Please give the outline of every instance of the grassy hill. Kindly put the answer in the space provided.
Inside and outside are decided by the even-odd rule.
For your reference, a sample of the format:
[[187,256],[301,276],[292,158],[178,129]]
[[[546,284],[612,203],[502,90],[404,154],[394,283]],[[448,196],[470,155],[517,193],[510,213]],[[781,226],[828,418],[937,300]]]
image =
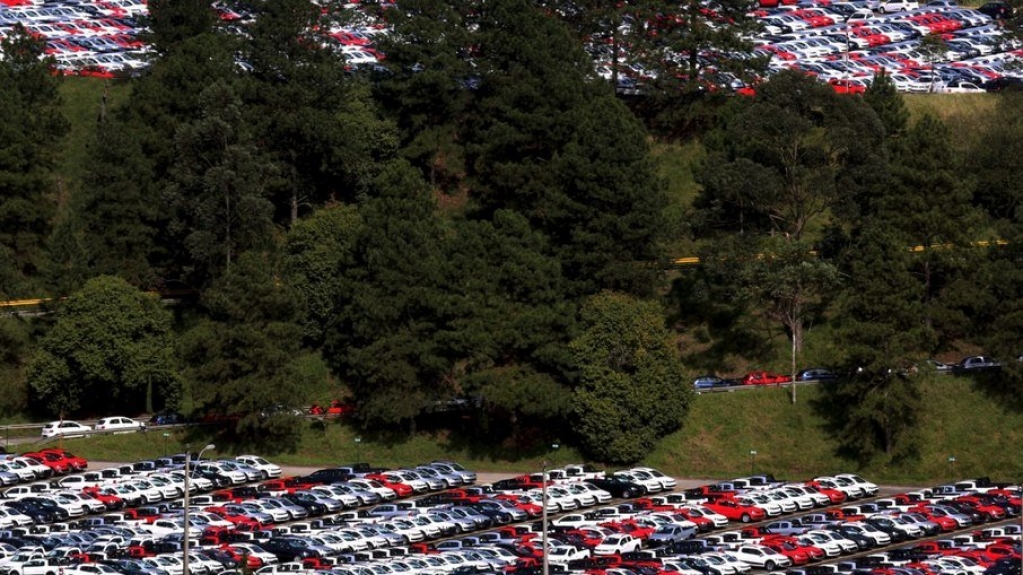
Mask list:
[[[842,471],[859,471],[874,480],[892,484],[929,484],[947,481],[951,471],[947,456],[954,455],[956,477],[987,475],[1008,481],[1023,478],[1023,461],[1014,456],[1023,437],[1023,417],[975,388],[971,380],[941,377],[923,383],[923,395],[926,406],[919,432],[921,450],[916,458],[897,466],[881,460],[861,468],[835,455],[836,442],[822,431],[822,419],[811,407],[820,390],[812,386],[799,387],[797,405],[790,405],[787,388],[766,388],[696,396],[684,428],[664,440],[646,462],[680,477],[723,478],[748,474],[751,466],[750,450],[758,451],[753,463],[757,472],[772,472],[780,477],[797,478]],[[388,466],[406,465],[434,458],[454,458],[477,470],[510,471],[538,469],[545,455],[554,465],[582,460],[580,454],[566,445],[546,453],[509,451],[479,438],[460,439],[440,434],[421,434],[413,437],[360,435],[348,426],[333,422],[324,426],[310,425],[295,453],[273,454],[272,460],[286,464],[326,466],[352,460],[365,460]],[[98,460],[140,459],[182,449],[185,443],[195,446],[217,441],[204,429],[187,436],[179,432],[164,437],[162,432],[71,440],[64,444],[79,454]],[[220,443],[221,454],[239,453]]]

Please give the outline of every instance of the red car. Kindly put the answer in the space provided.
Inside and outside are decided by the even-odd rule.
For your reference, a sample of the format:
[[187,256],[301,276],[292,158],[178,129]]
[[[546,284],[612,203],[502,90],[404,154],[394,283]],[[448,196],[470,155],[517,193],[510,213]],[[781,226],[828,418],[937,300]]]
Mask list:
[[398,497],[408,497],[414,494],[413,488],[409,485],[402,483],[393,482],[389,480],[382,474],[370,474],[365,476],[365,479],[374,480],[386,487],[392,489],[396,493]]
[[55,475],[64,475],[72,471],[71,464],[58,454],[53,453],[29,452],[22,455],[47,467],[52,470]]
[[723,515],[731,521],[739,521],[745,523],[764,520],[766,516],[765,511],[759,507],[747,506],[742,505],[733,500],[725,499],[720,499],[706,502],[703,506],[717,513]]
[[848,79],[839,79],[835,78],[828,81],[828,83],[834,90],[837,94],[864,94],[866,90],[866,86],[861,83]]
[[743,379],[743,385],[765,385],[787,383],[791,381],[791,376],[773,373],[761,370],[748,373]]
[[58,455],[68,462],[75,471],[85,471],[88,467],[88,461],[81,457],[75,455],[68,451],[57,448],[48,448],[46,449],[40,450],[40,453],[47,454],[52,453]]

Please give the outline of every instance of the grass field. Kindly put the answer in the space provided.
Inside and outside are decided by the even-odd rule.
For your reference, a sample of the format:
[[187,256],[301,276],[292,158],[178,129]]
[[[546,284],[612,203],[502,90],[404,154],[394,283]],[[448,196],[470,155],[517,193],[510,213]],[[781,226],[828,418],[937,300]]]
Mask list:
[[[924,384],[925,413],[918,431],[921,449],[916,457],[897,466],[882,460],[860,467],[835,455],[836,441],[822,431],[823,418],[810,407],[820,391],[813,386],[800,386],[795,406],[789,402],[788,389],[774,387],[697,396],[682,430],[664,439],[645,463],[680,477],[724,478],[748,474],[752,466],[759,472],[771,472],[780,477],[799,478],[844,471],[860,471],[871,479],[889,484],[926,485],[947,481],[952,470],[947,457],[956,456],[954,472],[957,477],[986,475],[1003,480],[1023,479],[1023,464],[1018,447],[1023,439],[1023,417],[975,388],[970,380],[941,376]],[[272,455],[273,460],[283,464],[326,466],[362,459],[385,466],[407,465],[435,458],[454,458],[474,469],[484,471],[534,470],[545,456],[555,465],[583,460],[579,453],[566,445],[546,453],[495,453],[484,437],[456,441],[442,434],[422,434],[411,437],[362,435],[347,425],[331,422],[324,426],[309,425],[296,452]],[[135,460],[181,450],[186,443],[193,446],[218,443],[221,454],[237,454],[206,430],[198,429],[187,435],[177,431],[166,437],[160,432],[67,440],[64,445],[79,454],[95,460]],[[750,449],[758,453],[751,459]]]

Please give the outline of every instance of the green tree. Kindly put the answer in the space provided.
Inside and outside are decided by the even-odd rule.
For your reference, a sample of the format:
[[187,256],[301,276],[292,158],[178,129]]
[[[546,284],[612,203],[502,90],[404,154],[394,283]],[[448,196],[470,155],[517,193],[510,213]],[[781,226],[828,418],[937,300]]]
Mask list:
[[893,142],[906,130],[909,118],[909,112],[906,107],[903,99],[891,77],[883,69],[876,74],[864,94],[863,99],[875,112],[885,129],[886,141]]
[[375,96],[399,129],[402,154],[424,173],[431,185],[454,188],[465,175],[464,152],[458,136],[459,127],[465,118],[473,93],[466,87],[477,78],[470,60],[475,42],[472,30],[478,19],[473,1],[409,0],[400,10],[384,12],[394,32],[381,39],[380,48],[387,56],[383,63],[388,71],[375,86]]
[[174,401],[177,397],[179,381],[174,362],[170,314],[155,295],[142,292],[118,278],[103,276],[87,281],[82,289],[72,295],[57,308],[55,325],[39,342],[39,348],[29,364],[27,377],[34,404],[44,406],[50,414],[63,416],[100,414],[115,411],[139,412]]
[[278,405],[297,407],[298,374],[295,365],[300,350],[301,332],[296,294],[281,278],[279,260],[273,253],[246,251],[239,255],[236,262],[203,293],[201,306],[204,316],[181,337],[180,355],[185,365],[188,384],[182,407],[188,412],[240,417],[229,435],[246,445],[285,450],[293,447],[298,438],[300,421],[283,413],[267,417],[263,412]]
[[997,103],[988,122],[979,124],[984,136],[978,140],[986,144],[973,147],[964,166],[973,167],[971,173],[976,179],[976,203],[992,218],[999,221],[1019,222],[1023,220],[1023,181],[1019,178],[1011,163],[1004,160],[1023,153],[1023,120],[1018,113],[1019,106],[1023,105],[1023,95],[1013,91],[1008,91],[998,96]]
[[338,305],[337,281],[345,269],[353,265],[355,243],[364,229],[358,210],[353,206],[337,204],[316,211],[308,217],[297,222],[289,232],[286,245],[285,272],[291,284],[299,295],[299,302],[304,308],[303,318],[306,341],[314,348],[323,344],[328,328],[339,312]]
[[0,51],[5,55],[0,62],[0,297],[10,297],[37,295],[41,290],[38,272],[45,267],[45,245],[56,209],[53,170],[56,164],[59,147],[68,129],[68,124],[62,113],[57,78],[50,73],[50,60],[44,57],[45,43],[27,32],[24,28],[17,26],[0,41]]
[[436,212],[436,207],[417,171],[405,162],[397,161],[384,168],[368,198],[359,207],[362,225],[354,244],[352,265],[342,267],[336,286],[336,316],[326,336],[324,355],[327,362],[352,391],[359,402],[358,415],[365,424],[388,426],[403,424],[411,427],[428,400],[451,397],[450,361],[439,341],[446,318],[444,314],[446,294],[443,288],[446,261],[442,248],[448,229]]
[[913,269],[922,285],[923,320],[938,329],[946,342],[963,336],[962,326],[968,323],[969,319],[949,306],[946,300],[957,296],[948,292],[958,285],[957,280],[979,265],[981,253],[971,245],[981,228],[982,215],[972,204],[974,183],[966,176],[961,156],[955,150],[952,131],[939,119],[926,113],[908,129],[891,164],[891,182],[878,202],[876,215],[898,229],[910,247],[921,250],[914,260]]
[[166,220],[164,205],[154,199],[160,192],[151,176],[154,165],[142,149],[140,132],[135,125],[109,114],[100,119],[88,152],[89,160],[85,167],[81,188],[72,198],[70,224],[78,235],[85,255],[85,265],[93,274],[116,275],[137,286],[155,287],[158,282],[158,273],[152,265],[158,261],[160,231]]
[[547,236],[552,254],[561,261],[571,294],[588,295],[606,288],[641,294],[652,293],[655,274],[641,262],[658,261],[657,241],[663,229],[662,211],[666,203],[662,182],[655,177],[644,129],[603,83],[591,79],[592,62],[571,38],[565,27],[523,0],[499,0],[489,5],[480,18],[478,71],[480,82],[464,136],[468,161],[472,218],[485,219],[501,208],[525,214],[533,227]]
[[884,155],[880,152],[884,131],[874,112],[859,99],[841,97],[822,84],[801,74],[780,73],[760,87],[756,99],[737,112],[715,143],[698,177],[705,187],[698,202],[710,229],[751,235],[745,242],[763,256],[738,258],[726,253],[731,280],[741,287],[737,289],[770,310],[769,315],[783,322],[792,338],[794,357],[803,351],[803,323],[815,309],[819,311],[835,284],[835,265],[809,256],[815,237],[833,213],[869,191],[877,172],[885,170]]
[[604,461],[626,463],[638,461],[649,453],[658,439],[680,427],[686,412],[691,391],[684,382],[677,350],[663,320],[663,311],[654,303],[619,294],[601,293],[588,299],[582,310],[583,332],[570,345],[579,373],[579,381],[574,392],[576,430],[583,447],[592,457]]
[[367,86],[348,72],[345,60],[330,32],[346,12],[332,2],[323,7],[307,0],[257,0],[246,4],[253,17],[245,26],[246,38],[241,50],[252,69],[246,76],[242,98],[246,103],[245,117],[262,148],[277,167],[277,175],[269,184],[277,221],[295,224],[302,210],[318,207],[329,201],[352,201],[367,190],[380,161],[394,157],[398,147],[396,131],[390,123],[380,119]]
[[0,395],[0,413],[8,416],[25,412],[28,405],[28,389],[25,379],[25,370],[34,352],[36,342],[33,338],[31,322],[22,317],[14,315],[0,318],[0,387],[3,391]]
[[[637,9],[636,20],[645,24],[631,26],[630,55],[652,74],[647,83],[669,101],[676,101],[680,93],[706,90],[708,83],[717,84],[721,73],[729,73],[732,77],[749,79],[766,68],[767,60],[753,57],[753,44],[751,40],[763,25],[753,13],[756,3],[749,0],[725,0],[717,3],[711,8],[697,0],[687,0],[666,6],[663,2],[640,1],[633,4]],[[740,53],[747,57],[735,57]]]
[[567,383],[574,369],[567,346],[576,329],[577,303],[564,295],[566,287],[558,261],[547,255],[544,236],[530,227],[527,218],[517,213],[502,209],[489,221],[460,220],[454,221],[454,234],[446,244],[446,257],[450,263],[446,282],[451,320],[445,338],[455,362],[460,391],[470,396],[485,398],[490,422],[503,422],[510,433],[526,433],[534,428],[555,431],[571,410],[571,392]]
[[922,406],[915,372],[934,342],[934,334],[924,320],[922,285],[913,274],[914,256],[906,247],[906,237],[880,222],[865,229],[849,251],[846,287],[841,299],[841,336],[847,351],[845,371],[852,376],[834,389],[824,411],[832,421],[843,449],[863,462],[882,456],[894,459],[912,456],[917,446],[912,432],[920,418]]
[[224,82],[217,82],[204,90],[202,115],[199,119],[179,126],[176,137],[177,157],[172,167],[170,189],[171,205],[178,211],[174,226],[180,228],[183,244],[189,253],[191,266],[198,270],[196,283],[200,285],[230,266],[237,253],[267,246],[273,239],[273,207],[268,199],[267,182],[277,169],[258,149],[242,113],[242,104],[232,87]]

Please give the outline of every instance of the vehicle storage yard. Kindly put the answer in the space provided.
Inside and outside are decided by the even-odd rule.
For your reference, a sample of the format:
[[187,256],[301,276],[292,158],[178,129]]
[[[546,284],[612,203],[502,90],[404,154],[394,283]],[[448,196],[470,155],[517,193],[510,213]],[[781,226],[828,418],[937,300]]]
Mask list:
[[[546,546],[548,571],[617,575],[672,573],[713,575],[786,570],[794,574],[852,573],[902,575],[1010,572],[1019,562],[1019,488],[977,479],[926,489],[879,487],[852,474],[783,483],[763,474],[717,482],[675,479],[645,467],[609,472],[582,465],[548,470],[546,488],[540,470],[523,475],[475,473],[448,461],[399,470],[376,469],[364,462],[323,469],[280,467],[256,455],[217,459],[212,444],[188,461],[190,498],[185,500],[184,454],[131,464],[88,462],[88,470],[78,470],[86,462],[57,450],[28,455],[50,465],[25,465],[46,478],[12,482],[1,501],[0,572],[21,575],[47,575],[51,573],[214,573],[235,572],[245,565],[259,573],[328,572],[349,575],[405,573],[541,573]],[[182,545],[187,538],[189,561],[184,566]]]

